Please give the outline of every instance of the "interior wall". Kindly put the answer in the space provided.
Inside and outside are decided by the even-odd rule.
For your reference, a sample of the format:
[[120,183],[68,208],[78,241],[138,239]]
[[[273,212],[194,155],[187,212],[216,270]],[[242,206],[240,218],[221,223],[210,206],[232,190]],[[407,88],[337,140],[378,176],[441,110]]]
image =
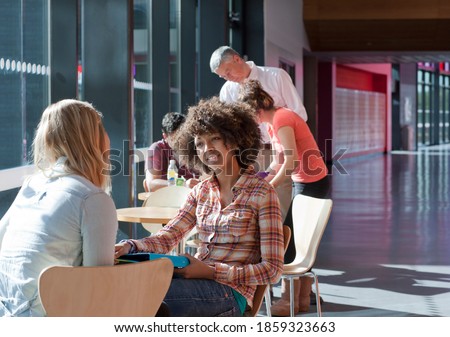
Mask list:
[[303,50],[307,45],[302,17],[303,17],[303,0],[265,0],[264,5],[265,48],[265,65],[268,66],[278,67],[280,58],[286,60],[295,64],[295,85],[302,99],[303,99],[304,78],[303,65]]

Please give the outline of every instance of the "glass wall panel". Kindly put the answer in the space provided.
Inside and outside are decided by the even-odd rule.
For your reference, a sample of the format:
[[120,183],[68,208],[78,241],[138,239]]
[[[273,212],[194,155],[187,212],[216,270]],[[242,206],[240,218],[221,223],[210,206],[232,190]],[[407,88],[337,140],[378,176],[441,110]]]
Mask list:
[[446,74],[439,75],[439,143],[449,143],[450,141],[450,88],[450,75]]
[[[134,5],[134,96],[135,120],[135,144],[136,148],[146,147],[156,140],[160,138],[160,134],[153,135],[151,124],[153,123],[152,100],[152,68],[151,64],[152,56],[152,49],[151,37],[152,25],[151,20],[152,10],[151,1],[147,0],[135,0]],[[180,42],[180,0],[170,0],[170,31],[169,35],[170,41],[170,65],[169,69],[170,89],[170,94],[169,111],[181,112],[180,103],[180,50],[179,46]]]
[[422,85],[423,81],[423,72],[419,70],[418,72],[417,91],[417,143],[419,144],[423,144],[423,108],[422,110],[423,102],[423,89]]
[[134,80],[134,102],[135,124],[135,148],[147,147],[152,142],[153,137],[151,125],[152,121],[152,108],[151,57],[152,52],[150,40],[151,36],[151,24],[150,20],[151,14],[150,0],[134,0],[134,72],[133,76]]
[[444,139],[444,127],[443,129],[444,124],[443,120],[444,118],[443,107],[444,87],[443,89],[444,80],[443,76],[439,76],[439,124],[438,131],[439,143],[443,143]]
[[450,140],[450,76],[446,75],[444,79],[443,108],[444,117],[443,115],[444,130],[444,142],[449,144]]
[[[32,161],[30,153],[34,132],[42,112],[46,106],[50,103],[49,84],[50,67],[49,62],[49,0],[1,0],[0,5],[0,157],[0,170],[18,167],[28,164]],[[0,218],[4,214],[17,193],[17,188],[6,191],[0,191]]]
[[180,0],[170,0],[170,107],[170,111],[183,113],[180,106],[181,105],[180,90],[180,50],[179,46],[180,44],[179,40],[180,36]]
[[0,15],[0,147],[1,158],[0,169],[16,167],[27,163],[30,158],[29,152],[35,128],[42,112],[49,102],[49,91],[48,80],[50,71],[48,49],[48,1],[26,1],[6,0],[1,2]]
[[419,69],[417,79],[417,139],[418,145],[432,145],[432,131],[433,127],[432,114],[434,110],[435,103],[434,102],[434,82],[435,74],[431,71]]

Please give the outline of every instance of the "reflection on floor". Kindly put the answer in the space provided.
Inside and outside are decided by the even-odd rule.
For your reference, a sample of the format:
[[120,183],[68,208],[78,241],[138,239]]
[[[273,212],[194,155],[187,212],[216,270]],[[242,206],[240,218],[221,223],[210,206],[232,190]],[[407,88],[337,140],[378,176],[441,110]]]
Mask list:
[[[386,155],[374,155],[340,161],[341,169],[333,168],[333,185],[332,196],[334,205],[328,226],[321,243],[314,270],[319,274],[320,292],[325,302],[322,308],[324,316],[371,316],[450,316],[450,147],[441,147],[409,152],[396,152]],[[315,307],[311,306],[309,313],[298,316],[315,316]],[[274,290],[274,295],[279,296],[280,290],[278,285]]]

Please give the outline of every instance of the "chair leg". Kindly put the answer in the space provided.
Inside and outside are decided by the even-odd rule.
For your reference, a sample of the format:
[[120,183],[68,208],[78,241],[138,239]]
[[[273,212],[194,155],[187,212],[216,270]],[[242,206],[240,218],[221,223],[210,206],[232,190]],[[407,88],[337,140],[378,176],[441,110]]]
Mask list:
[[316,301],[317,315],[318,317],[322,317],[321,305],[320,300],[319,288],[319,284],[317,275],[313,274],[314,281],[316,290]]
[[289,288],[290,296],[290,317],[294,317],[295,316],[294,311],[294,278],[290,278],[290,290]]
[[185,244],[185,240],[183,239],[181,240],[180,241],[175,249],[177,255],[180,255],[185,253],[186,248]]
[[270,284],[269,284],[266,290],[265,295],[265,300],[267,316],[270,317],[272,317],[271,312],[271,299],[270,288]]

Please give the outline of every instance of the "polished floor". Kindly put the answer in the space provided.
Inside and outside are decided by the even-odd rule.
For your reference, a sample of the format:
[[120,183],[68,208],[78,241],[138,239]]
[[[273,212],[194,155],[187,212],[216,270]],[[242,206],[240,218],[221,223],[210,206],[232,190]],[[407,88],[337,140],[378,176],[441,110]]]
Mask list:
[[[325,302],[322,307],[323,316],[354,317],[383,317],[450,316],[450,147],[431,147],[415,152],[395,152],[384,155],[374,155],[342,160],[332,170],[332,197],[334,204],[330,219],[320,246],[314,269],[319,276],[320,292]],[[315,306],[310,306],[310,312],[298,316],[315,316]],[[280,295],[280,289],[277,285],[274,290],[274,296]]]

